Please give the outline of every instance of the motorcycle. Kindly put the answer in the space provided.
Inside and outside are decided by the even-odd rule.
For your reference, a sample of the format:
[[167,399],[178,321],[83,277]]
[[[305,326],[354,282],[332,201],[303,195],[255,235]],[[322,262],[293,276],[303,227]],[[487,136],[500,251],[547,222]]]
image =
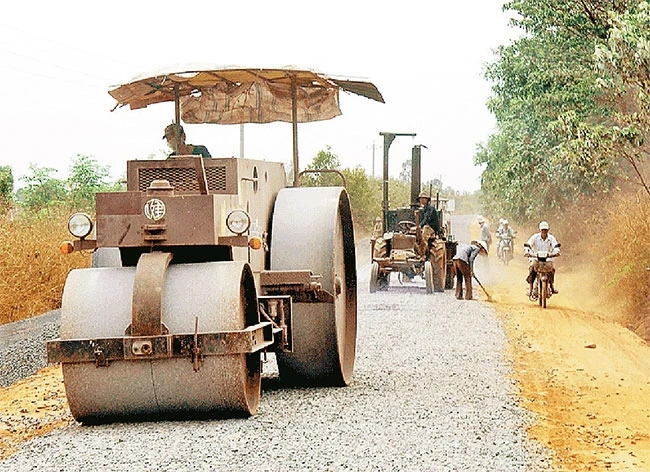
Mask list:
[[[533,286],[533,290],[528,294],[531,301],[537,301],[542,308],[547,308],[547,300],[551,297],[552,293],[550,283],[550,275],[553,271],[553,263],[552,259],[560,255],[559,253],[554,254],[547,251],[538,251],[534,252],[526,242],[523,246],[526,247],[524,255],[530,259],[533,263],[533,270],[536,276]],[[562,246],[558,243],[555,248]]]
[[508,265],[508,264],[513,258],[513,245],[512,238],[507,236],[501,238],[500,242],[499,259],[504,265]]

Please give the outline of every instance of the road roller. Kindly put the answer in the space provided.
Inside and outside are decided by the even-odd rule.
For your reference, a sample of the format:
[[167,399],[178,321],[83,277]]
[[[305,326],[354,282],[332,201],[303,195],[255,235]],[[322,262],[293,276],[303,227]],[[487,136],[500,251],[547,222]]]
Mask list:
[[[357,282],[353,224],[348,194],[344,187],[299,187],[295,123],[316,117],[305,93],[314,87],[324,96],[342,89],[384,102],[374,85],[356,80],[334,79],[312,71],[231,69],[185,70],[139,78],[110,92],[120,104],[138,108],[167,99],[176,103],[176,122],[222,122],[206,113],[197,118],[191,102],[198,94],[213,100],[200,106],[210,110],[227,101],[238,103],[236,93],[257,93],[257,112],[244,115],[268,121],[265,92],[270,89],[289,101],[288,108],[294,135],[294,180],[291,186],[283,163],[234,157],[209,157],[179,154],[166,159],[127,161],[126,191],[96,194],[96,215],[77,213],[70,217],[67,226],[76,239],[62,244],[62,251],[93,250],[92,267],[70,271],[62,296],[60,337],[47,343],[48,362],[61,364],[67,399],[74,419],[85,424],[137,420],[235,417],[254,415],[260,402],[263,356],[274,353],[281,384],[297,386],[346,386],[352,380],[356,345]],[[228,100],[208,92],[226,88]],[[304,107],[311,107],[311,117],[300,114]],[[252,92],[248,80],[261,86]]]

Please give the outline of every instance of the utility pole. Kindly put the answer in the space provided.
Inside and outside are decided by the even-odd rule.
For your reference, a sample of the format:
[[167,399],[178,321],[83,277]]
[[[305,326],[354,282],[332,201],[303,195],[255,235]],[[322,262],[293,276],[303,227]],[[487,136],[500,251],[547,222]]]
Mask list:
[[386,232],[387,228],[387,215],[389,203],[388,200],[388,184],[389,180],[388,163],[388,152],[391,144],[397,136],[409,136],[414,137],[417,133],[403,133],[381,132],[379,134],[384,137],[383,154],[383,194],[382,211],[383,215],[382,228],[382,233]]
[[373,139],[372,148],[372,178],[374,178],[375,174],[375,143]]

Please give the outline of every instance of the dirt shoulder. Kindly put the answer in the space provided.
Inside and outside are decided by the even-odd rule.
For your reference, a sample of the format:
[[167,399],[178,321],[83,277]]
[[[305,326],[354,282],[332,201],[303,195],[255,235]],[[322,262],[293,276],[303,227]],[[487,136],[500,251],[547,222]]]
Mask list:
[[555,451],[556,470],[650,470],[650,346],[630,331],[613,322],[617,314],[601,299],[587,267],[573,271],[559,264],[556,284],[561,292],[549,300],[548,308],[544,310],[525,297],[527,264],[523,257],[505,268],[492,259],[484,276],[488,281],[484,283],[494,300],[491,304],[498,312],[503,321],[509,340],[509,351],[514,363],[515,376],[521,390],[522,405],[537,415],[538,421],[529,429],[529,434]]
[[6,388],[0,388],[0,461],[16,452],[20,444],[33,438],[75,422],[67,406],[60,365],[43,368],[37,373]]

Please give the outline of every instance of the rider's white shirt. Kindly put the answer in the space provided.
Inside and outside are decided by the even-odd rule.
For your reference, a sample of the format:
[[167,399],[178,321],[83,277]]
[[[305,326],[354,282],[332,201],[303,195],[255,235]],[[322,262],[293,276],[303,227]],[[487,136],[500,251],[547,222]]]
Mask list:
[[560,249],[555,247],[557,245],[557,241],[553,235],[549,233],[546,239],[542,239],[541,232],[532,235],[528,241],[529,246],[530,244],[531,251],[535,252],[542,251],[547,251],[552,254],[558,254],[560,251]]

